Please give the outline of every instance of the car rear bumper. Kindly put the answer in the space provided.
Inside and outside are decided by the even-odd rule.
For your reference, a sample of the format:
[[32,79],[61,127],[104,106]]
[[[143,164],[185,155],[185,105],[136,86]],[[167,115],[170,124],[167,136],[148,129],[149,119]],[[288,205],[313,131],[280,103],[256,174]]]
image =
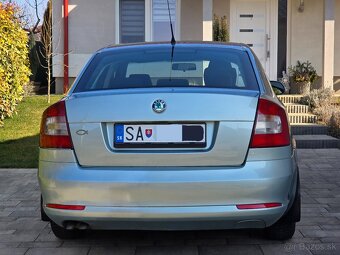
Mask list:
[[[44,201],[44,209],[47,215],[57,224],[62,225],[69,221],[78,221],[87,223],[93,229],[209,229],[232,228],[261,228],[272,225],[285,213],[290,202],[294,196],[296,181],[295,163],[292,157],[270,160],[258,160],[248,161],[241,167],[197,168],[165,168],[146,167],[134,168],[83,168],[78,165],[72,151],[51,151],[40,157],[39,168],[39,180]],[[235,205],[242,204],[254,204],[276,202],[283,204],[279,207],[263,209],[239,210]],[[85,209],[81,211],[64,210],[47,208],[45,205],[50,203],[68,205],[84,205]],[[52,153],[47,160],[46,154]],[[249,155],[248,159],[255,158]],[[53,161],[59,158],[58,162]]]
[[283,214],[286,211],[287,205],[277,208],[250,210],[238,210],[235,205],[229,206],[203,206],[181,207],[177,206],[173,207],[105,207],[87,206],[84,211],[73,211],[52,209],[45,207],[45,211],[54,222],[60,225],[64,225],[68,222],[82,222],[87,224],[92,229],[122,229],[131,230],[135,229],[144,230],[183,230],[206,229],[229,229],[252,228],[263,228],[276,222]]

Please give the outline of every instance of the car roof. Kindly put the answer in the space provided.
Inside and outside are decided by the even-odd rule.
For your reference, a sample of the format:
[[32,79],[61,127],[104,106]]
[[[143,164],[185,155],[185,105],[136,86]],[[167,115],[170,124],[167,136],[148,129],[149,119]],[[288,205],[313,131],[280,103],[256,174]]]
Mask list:
[[[251,48],[247,45],[242,43],[218,42],[204,41],[178,41],[180,42],[176,42],[175,47],[191,47],[189,46],[198,47],[219,47],[217,48],[223,47],[236,49],[241,50],[243,51],[247,49],[249,50]],[[158,48],[163,46],[166,47],[172,46],[171,42],[144,42],[142,43],[120,44],[110,45],[99,50],[96,52],[103,52],[120,49],[125,49],[129,48],[138,49],[151,49],[156,47]]]

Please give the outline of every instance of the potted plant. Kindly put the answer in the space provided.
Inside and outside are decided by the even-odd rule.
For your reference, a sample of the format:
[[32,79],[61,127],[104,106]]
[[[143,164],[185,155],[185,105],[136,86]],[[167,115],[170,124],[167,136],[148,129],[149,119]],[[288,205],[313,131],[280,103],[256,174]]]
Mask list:
[[291,94],[306,94],[310,92],[311,85],[317,78],[318,77],[315,69],[309,61],[305,62],[296,61],[298,63],[294,66],[289,68],[289,70],[291,78]]

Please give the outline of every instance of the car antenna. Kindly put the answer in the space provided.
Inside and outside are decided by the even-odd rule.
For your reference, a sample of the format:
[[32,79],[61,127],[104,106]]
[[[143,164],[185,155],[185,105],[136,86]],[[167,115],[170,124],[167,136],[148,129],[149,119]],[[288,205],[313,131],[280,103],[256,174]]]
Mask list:
[[170,0],[167,0],[168,11],[169,15],[170,27],[172,36],[171,43],[173,46],[177,43],[176,42],[174,34],[172,21],[170,8],[169,1]]
[[173,30],[173,26],[171,17],[171,13],[170,9],[169,0],[167,0],[168,11],[169,15],[170,27],[172,36],[171,43],[172,47],[171,54],[171,62],[169,79],[171,82],[172,78],[172,68],[174,53],[174,49],[176,42]]

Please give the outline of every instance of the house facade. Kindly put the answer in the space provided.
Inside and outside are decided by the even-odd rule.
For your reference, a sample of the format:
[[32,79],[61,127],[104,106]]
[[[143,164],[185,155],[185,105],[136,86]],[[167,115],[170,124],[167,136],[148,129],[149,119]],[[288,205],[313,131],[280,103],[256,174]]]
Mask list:
[[[213,19],[214,15],[227,18],[230,41],[246,43],[253,49],[263,65],[268,76],[272,81],[282,77],[282,73],[298,61],[310,61],[316,69],[321,78],[315,87],[324,87],[331,88],[340,93],[340,0],[169,0],[171,15],[174,25],[176,41],[213,41]],[[62,93],[71,85],[83,66],[95,51],[103,47],[114,44],[150,41],[167,41],[171,39],[169,23],[169,17],[166,0],[53,0],[53,75],[56,79],[56,93]]]

